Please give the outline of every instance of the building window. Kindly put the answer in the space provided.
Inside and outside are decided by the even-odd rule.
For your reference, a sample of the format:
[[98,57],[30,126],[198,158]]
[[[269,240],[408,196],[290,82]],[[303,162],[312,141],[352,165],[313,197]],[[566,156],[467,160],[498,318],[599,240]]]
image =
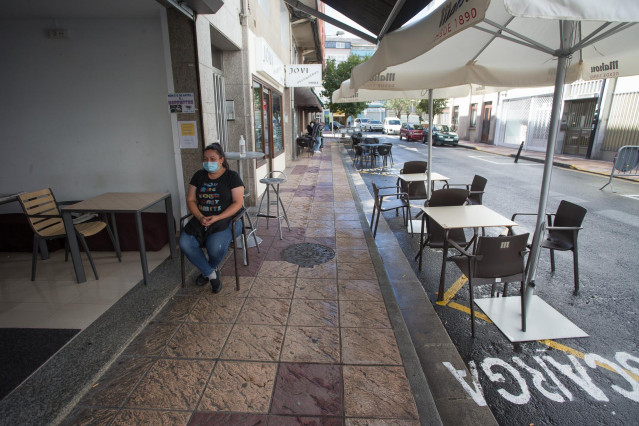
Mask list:
[[282,96],[267,86],[254,80],[253,87],[253,98],[255,138],[255,150],[259,152],[264,152],[267,158],[273,158],[280,153],[284,151],[282,119]]
[[476,127],[477,115],[477,104],[475,103],[476,104],[471,104],[470,111],[470,128],[474,128]]
[[451,127],[453,131],[457,131],[458,127],[459,113],[459,106],[454,106],[453,111],[453,113],[451,121]]

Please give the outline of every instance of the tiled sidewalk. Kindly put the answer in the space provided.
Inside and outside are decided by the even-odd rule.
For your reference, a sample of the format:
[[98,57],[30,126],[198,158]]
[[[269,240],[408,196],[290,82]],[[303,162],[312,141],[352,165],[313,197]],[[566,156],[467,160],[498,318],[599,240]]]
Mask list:
[[[62,424],[326,424],[387,424],[416,425],[420,423],[416,406],[372,261],[346,173],[336,145],[328,144],[321,155],[295,161],[281,190],[292,230],[283,229],[284,240],[278,238],[276,221],[260,220],[258,233],[263,240],[259,255],[255,248],[249,249],[251,265],[242,268],[241,290],[235,293],[232,256],[223,269],[223,291],[215,296],[209,289],[190,285],[180,290],[82,399]],[[304,242],[321,244],[335,249],[335,258],[309,269],[283,261],[279,253],[288,246]]]

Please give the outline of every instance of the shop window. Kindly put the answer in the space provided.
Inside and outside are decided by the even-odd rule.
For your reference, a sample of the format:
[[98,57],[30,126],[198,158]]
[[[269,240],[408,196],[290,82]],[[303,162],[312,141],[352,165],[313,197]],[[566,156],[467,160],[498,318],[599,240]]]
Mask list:
[[282,123],[282,96],[270,88],[256,81],[253,84],[253,103],[255,123],[255,150],[261,152],[265,153],[267,158],[273,158],[280,153],[284,151],[283,128]]
[[477,117],[477,104],[475,103],[476,104],[471,104],[470,109],[470,128],[474,128],[476,127]]

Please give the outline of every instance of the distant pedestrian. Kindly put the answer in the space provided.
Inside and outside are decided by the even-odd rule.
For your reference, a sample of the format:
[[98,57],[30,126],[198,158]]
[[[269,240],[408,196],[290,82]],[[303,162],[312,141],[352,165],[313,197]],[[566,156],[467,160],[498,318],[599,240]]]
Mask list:
[[320,127],[321,127],[317,119],[316,118],[313,122],[312,137],[315,141],[314,152],[316,153],[320,153],[321,143],[321,136]]

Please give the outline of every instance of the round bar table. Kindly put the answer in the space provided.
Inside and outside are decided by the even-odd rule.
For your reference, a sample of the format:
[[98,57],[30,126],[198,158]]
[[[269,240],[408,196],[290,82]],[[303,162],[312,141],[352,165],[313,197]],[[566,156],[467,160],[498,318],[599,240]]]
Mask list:
[[[247,151],[245,155],[241,157],[240,152],[229,152],[225,152],[225,156],[227,160],[236,160],[238,164],[238,173],[243,180],[243,160],[258,160],[264,158],[265,154],[262,152],[251,151]],[[261,238],[254,233],[258,230],[255,228],[253,228],[253,224],[250,218],[250,215],[246,214],[249,219],[249,224],[252,228],[247,237],[247,246],[248,248],[256,246],[255,241],[256,241],[258,245],[262,242]],[[255,240],[250,239],[250,234],[254,234]],[[248,196],[249,192],[245,192],[244,197]],[[240,244],[238,247],[242,246]]]

